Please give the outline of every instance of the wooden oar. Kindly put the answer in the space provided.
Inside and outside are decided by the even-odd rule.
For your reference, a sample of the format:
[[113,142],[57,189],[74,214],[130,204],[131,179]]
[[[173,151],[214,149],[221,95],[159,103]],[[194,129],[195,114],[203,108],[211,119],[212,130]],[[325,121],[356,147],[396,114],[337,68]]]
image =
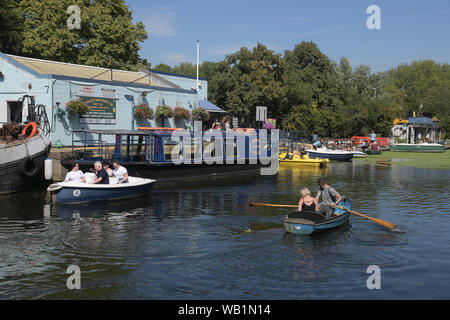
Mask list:
[[381,219],[373,218],[357,212],[352,210],[348,210],[347,208],[336,205],[334,206],[340,209],[345,210],[356,215],[363,217],[377,223],[386,227],[392,230],[396,228],[396,225],[387,221],[385,221]]
[[[396,229],[396,225],[392,223],[379,219],[370,217],[352,210],[348,210],[347,208],[336,205],[334,206],[343,210],[349,211],[349,212],[354,214],[365,218],[384,226],[392,230]],[[295,205],[279,205],[275,204],[257,203],[250,203],[250,206],[257,207],[279,207],[292,208],[296,208],[299,206]]]
[[279,205],[275,204],[257,203],[250,203],[250,206],[257,207],[279,207],[294,208],[298,208],[298,205]]

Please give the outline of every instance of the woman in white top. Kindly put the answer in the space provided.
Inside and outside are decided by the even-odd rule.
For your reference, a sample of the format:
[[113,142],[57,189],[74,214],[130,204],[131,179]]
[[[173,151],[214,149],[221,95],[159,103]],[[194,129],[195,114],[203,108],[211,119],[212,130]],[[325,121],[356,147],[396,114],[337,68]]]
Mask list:
[[79,168],[79,167],[78,163],[75,163],[71,171],[68,172],[65,179],[65,182],[85,182],[85,178],[83,173]]
[[114,175],[117,179],[119,184],[124,183],[128,183],[128,174],[127,169],[119,164],[117,160],[114,160],[113,164],[114,170],[113,169]]

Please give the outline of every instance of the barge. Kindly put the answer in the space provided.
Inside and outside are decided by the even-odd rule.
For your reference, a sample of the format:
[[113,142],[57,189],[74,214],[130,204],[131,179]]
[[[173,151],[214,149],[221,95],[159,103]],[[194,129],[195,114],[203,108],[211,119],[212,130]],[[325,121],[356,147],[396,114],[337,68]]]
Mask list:
[[[251,133],[233,132],[216,132],[212,133],[204,132],[170,131],[163,128],[159,130],[73,130],[72,135],[72,151],[61,158],[61,165],[70,171],[74,163],[78,163],[83,173],[91,170],[95,162],[109,163],[116,160],[127,169],[130,176],[158,180],[158,182],[167,182],[234,174],[259,174],[264,166],[272,160],[272,153],[278,158],[278,140],[272,142],[270,134],[264,137],[260,136],[259,129]],[[227,156],[230,152],[231,145],[232,157]],[[204,155],[209,152],[213,158]],[[277,150],[272,150],[275,144]]]

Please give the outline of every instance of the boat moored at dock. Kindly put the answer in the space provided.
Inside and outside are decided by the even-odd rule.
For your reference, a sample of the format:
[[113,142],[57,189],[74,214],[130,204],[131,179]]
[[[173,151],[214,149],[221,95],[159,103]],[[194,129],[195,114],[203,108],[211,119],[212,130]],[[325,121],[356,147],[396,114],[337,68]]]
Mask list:
[[[130,175],[143,178],[156,179],[160,182],[168,182],[198,178],[234,174],[253,174],[260,173],[262,168],[272,161],[272,143],[270,134],[262,138],[257,129],[247,133],[236,132],[226,133],[220,131],[212,132],[191,132],[180,130],[170,131],[161,129],[162,130],[73,130],[72,135],[72,152],[61,159],[61,163],[66,169],[70,170],[74,163],[78,163],[83,172],[89,171],[97,160],[106,163],[116,160],[127,169]],[[228,157],[231,150],[232,157]]]
[[286,153],[282,153],[279,160],[281,164],[305,165],[310,166],[315,166],[322,167],[327,166],[330,161],[329,159],[314,158],[310,158],[307,154],[302,157],[298,155],[293,155],[289,153],[287,156]]
[[[51,146],[51,142],[38,127],[34,134],[22,140],[14,140],[0,139],[0,194],[6,194],[25,191],[30,189],[31,185],[44,181],[44,161],[48,156]],[[7,131],[5,124],[2,130]]]
[[412,144],[403,143],[399,144],[391,144],[390,147],[390,151],[395,152],[414,152],[435,153],[440,153],[445,152],[446,149],[444,145],[437,143],[426,143]]
[[306,150],[307,153],[309,157],[313,158],[317,158],[333,160],[340,161],[350,161],[354,156],[353,152],[351,151],[335,150],[331,150],[324,147],[322,148],[317,148],[316,150],[312,149]]

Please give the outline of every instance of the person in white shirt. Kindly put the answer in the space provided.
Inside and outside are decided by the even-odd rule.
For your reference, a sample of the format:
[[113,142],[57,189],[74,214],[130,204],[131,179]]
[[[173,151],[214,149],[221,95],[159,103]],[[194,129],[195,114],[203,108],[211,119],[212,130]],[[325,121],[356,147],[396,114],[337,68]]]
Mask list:
[[75,163],[71,171],[68,172],[65,179],[65,182],[85,182],[85,178],[83,173],[79,168],[79,164],[77,163]]
[[110,167],[110,164],[108,163],[107,162],[104,166],[105,171],[107,172],[109,177],[112,177],[114,175],[113,171]]
[[119,164],[117,160],[114,160],[113,165],[114,169],[113,171],[114,175],[117,179],[119,184],[124,183],[128,183],[128,174],[127,169]]

